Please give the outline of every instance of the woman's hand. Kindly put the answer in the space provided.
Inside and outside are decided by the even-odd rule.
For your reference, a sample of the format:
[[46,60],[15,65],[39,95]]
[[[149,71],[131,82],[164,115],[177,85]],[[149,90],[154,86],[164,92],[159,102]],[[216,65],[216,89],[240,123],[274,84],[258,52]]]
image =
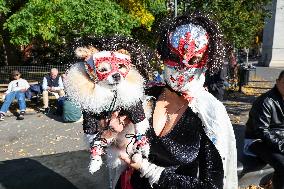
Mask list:
[[107,138],[112,138],[114,133],[116,134],[121,132],[124,128],[125,125],[129,124],[129,120],[126,115],[120,116],[118,111],[113,113],[112,114],[110,120],[108,119],[101,119],[99,122],[100,127],[103,129],[109,126],[111,128],[107,130],[106,130],[102,133],[102,137]]
[[120,159],[124,161],[124,162],[128,164],[128,166],[136,170],[139,170],[140,169],[142,164],[141,165],[142,161],[140,161],[134,162],[134,161],[130,159],[129,155],[125,153],[121,153],[120,155]]

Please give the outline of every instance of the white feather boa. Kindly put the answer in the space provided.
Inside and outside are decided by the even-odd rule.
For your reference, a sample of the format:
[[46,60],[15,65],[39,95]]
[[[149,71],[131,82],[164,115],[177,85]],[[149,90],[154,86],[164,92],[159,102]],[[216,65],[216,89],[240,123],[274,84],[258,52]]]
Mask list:
[[[112,87],[99,82],[96,83],[92,81],[86,73],[84,63],[77,63],[68,69],[64,82],[66,93],[71,100],[83,109],[90,112],[99,113],[106,110],[110,107],[115,94]],[[133,147],[133,142],[131,138],[125,138],[125,134],[138,134],[136,133],[144,134],[149,127],[148,119],[147,119],[135,124],[130,124],[125,127],[122,132],[115,135],[112,141],[106,149],[107,165],[110,172],[110,176],[109,180],[113,188],[114,188],[121,174],[125,169],[127,167],[125,163],[120,160],[119,154],[125,152],[126,146],[130,156],[134,153],[135,147]],[[141,100],[143,101],[143,105],[145,108],[147,99],[145,99],[144,90],[144,79],[133,67],[127,75],[115,88],[117,93],[117,97],[114,109],[120,108],[127,109],[134,105]],[[91,160],[89,164],[89,172],[92,174],[100,169],[103,163],[102,157],[96,154],[94,158],[91,154]],[[149,144],[146,144],[140,151],[143,155],[148,156],[149,152]],[[90,144],[96,136],[94,135],[85,135],[86,142]],[[99,144],[100,141],[94,141]]]
[[[76,63],[68,69],[64,82],[65,90],[68,96],[79,106],[83,109],[91,112],[98,113],[108,109],[111,103],[114,96],[113,89],[109,87],[105,87],[93,82],[86,73],[84,63]],[[138,102],[144,95],[144,80],[142,76],[133,68],[129,72],[125,79],[120,82],[116,87],[117,93],[117,98],[116,103],[114,109],[118,107],[122,108],[127,109]]]
[[237,155],[235,135],[233,129],[231,122],[224,105],[203,87],[205,76],[202,74],[198,80],[194,80],[188,83],[186,92],[191,99],[189,106],[193,111],[193,112],[197,113],[202,122],[204,126],[205,133],[216,147],[222,159],[224,173],[223,186],[224,189],[238,189],[237,164]]

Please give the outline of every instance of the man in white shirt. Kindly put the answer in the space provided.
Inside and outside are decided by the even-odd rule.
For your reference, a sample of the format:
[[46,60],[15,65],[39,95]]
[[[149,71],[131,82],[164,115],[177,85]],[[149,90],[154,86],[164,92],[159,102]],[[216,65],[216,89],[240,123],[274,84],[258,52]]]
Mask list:
[[16,70],[11,73],[11,76],[13,80],[9,83],[8,88],[8,89],[5,93],[4,103],[3,103],[1,108],[0,111],[0,121],[3,121],[6,114],[10,106],[14,99],[17,99],[19,105],[20,113],[18,117],[19,120],[23,120],[26,109],[25,94],[26,91],[30,86],[26,80],[21,78],[21,75],[19,71]]
[[49,106],[49,101],[48,94],[51,93],[57,97],[55,98],[61,97],[65,95],[64,90],[63,82],[61,76],[59,76],[58,71],[56,68],[52,68],[49,75],[46,75],[43,79],[42,87],[43,89],[43,103],[44,113],[48,114],[50,109]]

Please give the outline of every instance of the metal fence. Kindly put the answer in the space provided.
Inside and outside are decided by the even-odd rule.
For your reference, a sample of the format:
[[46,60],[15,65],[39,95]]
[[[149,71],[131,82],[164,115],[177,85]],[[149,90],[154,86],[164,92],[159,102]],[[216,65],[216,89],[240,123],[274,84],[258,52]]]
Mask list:
[[8,84],[10,81],[10,75],[12,71],[17,70],[21,73],[23,79],[25,79],[29,81],[36,81],[41,82],[44,76],[49,73],[51,68],[56,68],[58,69],[60,74],[64,73],[69,66],[70,65],[46,65],[42,66],[1,66],[0,69],[0,84]]

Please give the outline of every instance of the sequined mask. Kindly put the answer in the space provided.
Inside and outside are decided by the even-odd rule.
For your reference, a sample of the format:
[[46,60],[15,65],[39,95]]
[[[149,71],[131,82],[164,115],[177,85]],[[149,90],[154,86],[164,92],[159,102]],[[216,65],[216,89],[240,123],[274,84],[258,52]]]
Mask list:
[[123,77],[125,78],[129,71],[132,64],[131,63],[130,56],[121,53],[109,51],[102,51],[93,55],[93,58],[90,59],[85,63],[87,72],[91,78],[92,79],[96,81],[98,81],[96,80],[102,81],[108,78],[108,76],[118,73]]
[[168,44],[172,52],[173,52],[178,55],[180,59],[180,63],[188,67],[192,67],[193,64],[195,68],[199,63],[199,67],[204,66],[206,62],[207,56],[204,56],[204,54],[208,48],[209,39],[207,32],[200,26],[192,24],[185,24],[187,25],[182,25],[178,27],[173,31],[168,33]]
[[[165,60],[164,63],[165,64],[164,77],[167,84],[175,91],[180,92],[192,91],[203,86],[204,80],[205,67],[208,57],[207,51],[209,42],[208,35],[204,29],[200,26],[196,25],[189,23],[191,24],[182,25],[178,27],[173,31],[168,33],[168,43],[170,50],[174,53],[179,56],[181,62],[177,62],[170,60]],[[195,81],[192,83],[190,82]]]
[[164,68],[164,78],[167,84],[174,90],[178,92],[184,92],[190,90],[189,87],[191,86],[189,85],[193,80],[196,81],[201,81],[199,82],[194,82],[200,86],[198,87],[202,87],[204,82],[202,77],[204,77],[205,68],[186,68],[188,67],[183,68],[179,66],[170,66],[166,64]]

